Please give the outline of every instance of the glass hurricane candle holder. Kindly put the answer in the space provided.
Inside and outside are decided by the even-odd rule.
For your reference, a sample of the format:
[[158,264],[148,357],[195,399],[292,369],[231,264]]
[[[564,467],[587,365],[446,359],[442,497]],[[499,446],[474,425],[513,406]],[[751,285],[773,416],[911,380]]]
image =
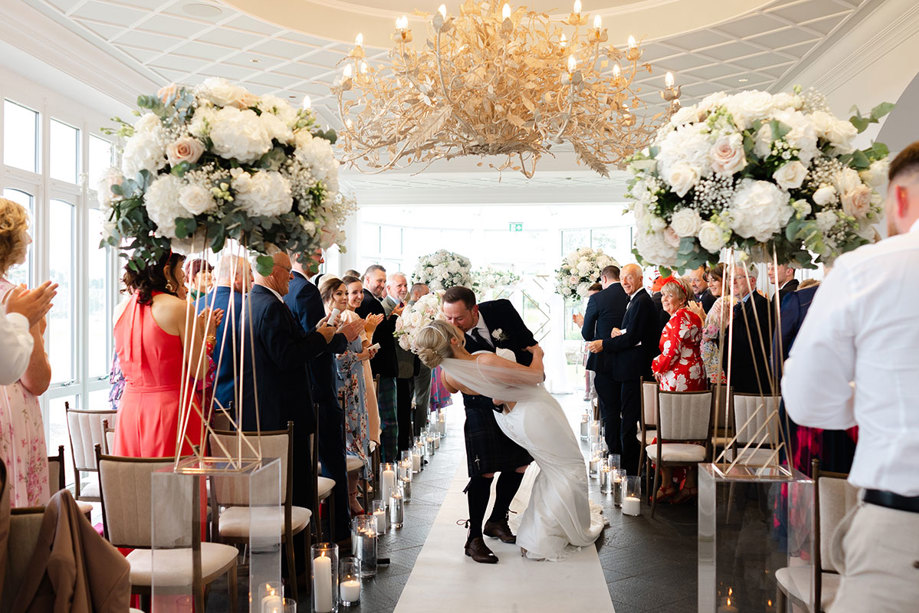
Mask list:
[[397,469],[395,464],[386,462],[380,464],[380,491],[381,495],[380,499],[387,503],[396,483]]
[[353,553],[356,560],[359,564],[360,575],[365,578],[374,577],[377,572],[378,538],[378,520],[372,515],[364,515],[353,517],[351,532]]
[[392,528],[399,529],[403,528],[404,516],[404,494],[402,490],[401,484],[397,484],[390,495],[389,504],[389,517]]
[[612,484],[612,490],[613,502],[615,507],[621,507],[623,487],[622,486],[622,479],[626,476],[624,470],[620,469],[614,469],[611,474]]
[[312,593],[313,609],[316,613],[337,613],[339,601],[338,582],[339,559],[338,554],[338,546],[333,543],[318,543],[311,546]]
[[361,588],[361,563],[359,559],[355,557],[346,557],[341,560],[339,576],[339,593],[341,605],[345,607],[357,606],[360,602]]
[[372,516],[375,521],[376,531],[377,535],[385,534],[388,529],[388,522],[387,505],[388,501],[380,500],[372,500]]
[[609,464],[610,468],[617,469],[621,468],[621,459],[619,454],[609,454],[607,459]]
[[276,610],[279,606],[283,606],[283,585],[279,582],[266,582],[259,585],[258,593],[258,601],[260,605],[259,609],[260,613],[267,613],[270,611]]
[[606,494],[611,494],[613,489],[612,484],[612,477],[613,471],[617,471],[617,469],[611,468],[608,464],[605,458],[601,463],[600,469],[599,482],[601,493]]
[[641,479],[637,476],[626,476],[623,482],[622,512],[627,515],[634,516],[640,515],[641,495]]
[[590,415],[586,412],[581,416],[580,429],[579,433],[581,441],[586,441],[589,437]]

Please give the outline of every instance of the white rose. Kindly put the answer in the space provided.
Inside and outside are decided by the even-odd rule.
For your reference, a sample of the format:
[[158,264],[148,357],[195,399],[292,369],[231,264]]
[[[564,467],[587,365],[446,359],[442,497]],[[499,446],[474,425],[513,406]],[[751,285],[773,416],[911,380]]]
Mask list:
[[180,217],[186,217],[187,213],[179,202],[181,189],[183,185],[183,181],[174,175],[166,174],[155,179],[147,189],[144,195],[144,204],[148,215],[157,227],[155,235],[172,239],[176,238],[176,229],[175,220]]
[[262,95],[259,99],[256,106],[264,113],[270,113],[276,116],[288,126],[292,126],[298,119],[298,112],[287,100],[271,95]]
[[889,160],[885,158],[872,162],[868,169],[859,173],[862,180],[876,190],[883,186],[887,180],[889,168]]
[[699,229],[702,222],[699,214],[696,210],[689,208],[683,208],[674,213],[671,220],[671,226],[676,234],[680,237],[684,237],[695,236]]
[[232,84],[225,79],[213,77],[207,79],[196,88],[196,94],[204,98],[217,106],[225,107],[232,106],[240,108],[245,108],[257,102],[257,98],[252,94],[243,88]]
[[652,215],[649,219],[648,224],[648,228],[655,232],[662,232],[667,226],[667,222],[662,218]]
[[257,114],[253,111],[248,109],[243,111],[230,107],[226,107],[216,112],[213,125],[210,132],[214,152],[221,157],[228,159],[233,158],[242,163],[253,163],[272,148],[271,138],[265,129]]
[[236,193],[235,203],[253,216],[278,216],[290,211],[293,203],[289,181],[278,172],[270,171],[259,171],[252,174],[242,172],[232,179],[232,185]]
[[739,186],[730,206],[732,220],[731,227],[740,237],[753,238],[761,242],[768,241],[775,234],[781,231],[795,211],[789,204],[789,194],[770,182],[745,179]]
[[716,224],[712,222],[706,221],[701,224],[698,233],[699,244],[710,253],[718,253],[725,244],[724,233],[722,229]]
[[700,176],[706,175],[710,168],[709,152],[711,148],[710,137],[707,131],[707,127],[704,123],[681,126],[670,132],[657,143],[659,150],[657,157],[659,172],[666,181],[670,175],[672,166],[678,163],[683,162],[695,168]]
[[841,194],[852,191],[862,184],[862,181],[857,171],[851,168],[845,168],[834,175],[834,181],[837,192]]
[[664,231],[662,236],[665,242],[672,247],[676,249],[680,246],[680,238],[677,234],[672,227],[667,227]]
[[787,190],[799,188],[803,182],[807,174],[807,169],[800,161],[791,161],[778,168],[773,174],[773,178],[779,186]]
[[814,203],[820,206],[824,206],[835,201],[836,197],[836,191],[833,186],[823,185],[814,192],[813,199]]
[[844,120],[840,120],[828,113],[821,111],[816,111],[811,116],[816,128],[818,135],[826,140],[830,143],[837,154],[851,153],[854,149],[852,142],[858,133],[856,128],[848,121]]
[[860,220],[865,218],[870,210],[872,192],[870,188],[864,184],[860,184],[853,189],[842,194],[840,198],[843,210],[849,215]]
[[770,155],[772,150],[773,138],[771,126],[769,124],[765,124],[757,131],[754,137],[754,153],[759,157],[764,159]]
[[664,179],[670,184],[673,190],[679,197],[683,197],[692,188],[698,183],[700,176],[699,169],[683,161],[679,161],[669,167]]
[[752,90],[729,96],[723,103],[732,117],[736,126],[741,130],[749,129],[755,120],[766,118],[773,108],[773,96],[769,93],[757,90]]
[[202,186],[197,184],[188,184],[180,190],[179,202],[187,211],[193,215],[198,215],[210,211],[216,207],[216,203],[212,195],[209,190]]
[[802,217],[809,215],[812,211],[812,208],[808,201],[803,199],[800,199],[793,202],[792,206],[798,214]]
[[784,140],[794,148],[798,150],[798,158],[805,163],[809,163],[817,153],[817,132],[814,124],[809,118],[799,111],[789,110],[779,110],[774,113],[773,118],[791,129],[784,137]]
[[817,213],[815,217],[818,229],[824,233],[828,232],[837,222],[837,217],[834,211],[822,211]]
[[698,121],[700,117],[699,109],[694,106],[681,107],[671,118],[670,121],[671,125],[677,126]]
[[278,116],[268,112],[264,112],[258,117],[269,137],[283,144],[288,144],[294,140],[294,134],[288,125]]
[[743,138],[741,134],[737,133],[719,137],[710,151],[710,155],[712,167],[715,172],[724,176],[730,176],[743,169],[747,165],[743,144]]

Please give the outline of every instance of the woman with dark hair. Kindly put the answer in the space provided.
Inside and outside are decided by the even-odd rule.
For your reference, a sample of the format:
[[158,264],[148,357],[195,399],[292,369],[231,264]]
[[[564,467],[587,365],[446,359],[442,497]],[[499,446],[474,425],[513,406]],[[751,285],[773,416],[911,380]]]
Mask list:
[[[125,379],[113,453],[117,455],[136,457],[168,457],[176,454],[177,442],[181,443],[179,454],[192,454],[192,446],[200,446],[203,436],[202,414],[205,403],[198,391],[205,381],[215,340],[215,330],[224,312],[206,309],[196,315],[193,306],[185,300],[184,273],[182,267],[184,256],[167,252],[158,262],[138,271],[127,269],[123,279],[131,295],[117,315],[114,330],[115,347]],[[184,438],[178,442],[183,400],[190,413]],[[183,387],[183,373],[187,378]]]

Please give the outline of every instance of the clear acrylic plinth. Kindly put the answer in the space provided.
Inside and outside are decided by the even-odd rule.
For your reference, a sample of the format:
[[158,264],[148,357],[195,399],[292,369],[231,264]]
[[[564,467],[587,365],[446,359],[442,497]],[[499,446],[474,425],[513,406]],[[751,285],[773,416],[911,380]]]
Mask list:
[[[248,539],[243,538],[248,554],[248,611],[261,613],[262,604],[259,600],[259,588],[267,584],[281,585],[281,538],[284,516],[281,482],[281,464],[277,458],[230,460],[223,458],[191,458],[181,461],[177,466],[159,470],[152,475],[152,497],[154,508],[152,523],[152,599],[154,611],[192,611],[195,598],[195,576],[205,579],[214,572],[214,560],[224,561],[233,557],[227,546],[207,541],[206,520],[212,520],[215,513],[234,523],[248,527]],[[207,509],[211,500],[217,504],[218,509]],[[246,568],[239,558],[239,574]],[[200,557],[193,554],[200,542]],[[241,611],[247,603],[241,599],[239,605]]]
[[734,611],[776,611],[776,571],[782,567],[809,565],[813,558],[813,481],[798,471],[782,466],[733,466],[726,464],[699,464],[698,528],[698,611],[707,613]]

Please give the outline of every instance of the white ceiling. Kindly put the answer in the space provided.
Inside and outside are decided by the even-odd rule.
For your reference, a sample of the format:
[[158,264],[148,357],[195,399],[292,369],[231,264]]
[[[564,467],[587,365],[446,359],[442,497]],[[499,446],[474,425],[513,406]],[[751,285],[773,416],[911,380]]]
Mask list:
[[[322,120],[336,127],[339,123],[329,87],[337,75],[335,66],[352,46],[291,30],[249,16],[218,0],[19,0],[39,10],[115,58],[129,71],[138,72],[159,83],[178,82],[192,84],[210,76],[221,76],[243,84],[256,93],[272,93],[298,101],[308,94]],[[820,54],[822,46],[856,23],[881,0],[775,0],[743,15],[721,22],[713,15],[709,27],[645,42],[644,61],[651,62],[655,72],[639,81],[648,104],[660,105],[659,91],[664,71],[673,71],[683,88],[683,101],[688,104],[718,90],[757,89],[786,88],[794,74]],[[127,103],[140,92],[133,91],[104,92]],[[382,60],[387,51],[370,49],[370,62]]]

